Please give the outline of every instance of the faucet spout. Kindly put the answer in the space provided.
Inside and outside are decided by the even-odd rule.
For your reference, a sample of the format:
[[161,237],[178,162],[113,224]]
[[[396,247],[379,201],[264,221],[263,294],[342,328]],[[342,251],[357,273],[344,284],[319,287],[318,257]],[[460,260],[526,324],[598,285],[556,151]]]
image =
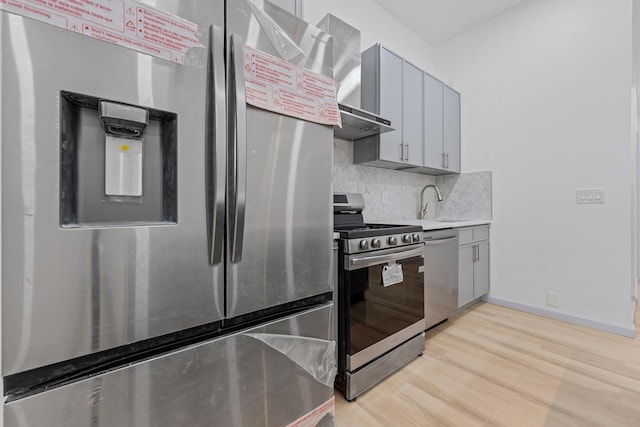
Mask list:
[[443,200],[442,195],[439,189],[436,185],[431,184],[424,186],[421,192],[421,205],[420,203],[421,208],[420,219],[424,220],[426,213],[428,203],[425,203],[424,198],[425,190],[431,187],[435,189],[437,197],[437,199],[439,202]]

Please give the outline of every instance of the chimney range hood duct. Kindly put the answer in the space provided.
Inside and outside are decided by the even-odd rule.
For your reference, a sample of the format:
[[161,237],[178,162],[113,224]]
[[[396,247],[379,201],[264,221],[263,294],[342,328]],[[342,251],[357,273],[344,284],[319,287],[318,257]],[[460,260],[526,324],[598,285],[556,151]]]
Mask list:
[[342,121],[342,128],[334,127],[334,136],[341,139],[354,140],[394,130],[391,121],[371,112],[365,111],[360,108],[361,102],[361,72],[360,31],[331,14],[327,14],[317,25],[321,29],[334,37],[333,49],[334,57],[334,79],[340,84],[337,97]]

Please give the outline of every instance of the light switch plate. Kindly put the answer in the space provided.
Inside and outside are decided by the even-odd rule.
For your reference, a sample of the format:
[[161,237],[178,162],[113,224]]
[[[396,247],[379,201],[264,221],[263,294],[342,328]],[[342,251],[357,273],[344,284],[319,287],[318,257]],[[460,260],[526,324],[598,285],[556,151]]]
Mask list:
[[576,189],[576,204],[588,204],[605,203],[605,192],[604,188],[593,188],[589,189]]

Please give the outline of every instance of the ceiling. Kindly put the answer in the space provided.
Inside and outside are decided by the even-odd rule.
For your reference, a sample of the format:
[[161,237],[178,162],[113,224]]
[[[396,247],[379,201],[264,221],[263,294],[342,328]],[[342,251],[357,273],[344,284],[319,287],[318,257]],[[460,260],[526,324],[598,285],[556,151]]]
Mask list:
[[379,5],[433,45],[437,45],[477,25],[526,0],[375,0]]

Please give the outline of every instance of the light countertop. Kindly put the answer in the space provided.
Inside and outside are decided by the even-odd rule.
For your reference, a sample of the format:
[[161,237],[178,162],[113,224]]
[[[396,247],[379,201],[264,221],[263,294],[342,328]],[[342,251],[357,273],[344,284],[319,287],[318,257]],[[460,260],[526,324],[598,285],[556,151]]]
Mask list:
[[454,220],[450,221],[431,219],[420,220],[414,219],[409,219],[405,220],[381,221],[379,223],[409,225],[418,225],[422,227],[424,231],[451,228],[457,228],[491,224],[492,221],[487,219],[479,220]]

